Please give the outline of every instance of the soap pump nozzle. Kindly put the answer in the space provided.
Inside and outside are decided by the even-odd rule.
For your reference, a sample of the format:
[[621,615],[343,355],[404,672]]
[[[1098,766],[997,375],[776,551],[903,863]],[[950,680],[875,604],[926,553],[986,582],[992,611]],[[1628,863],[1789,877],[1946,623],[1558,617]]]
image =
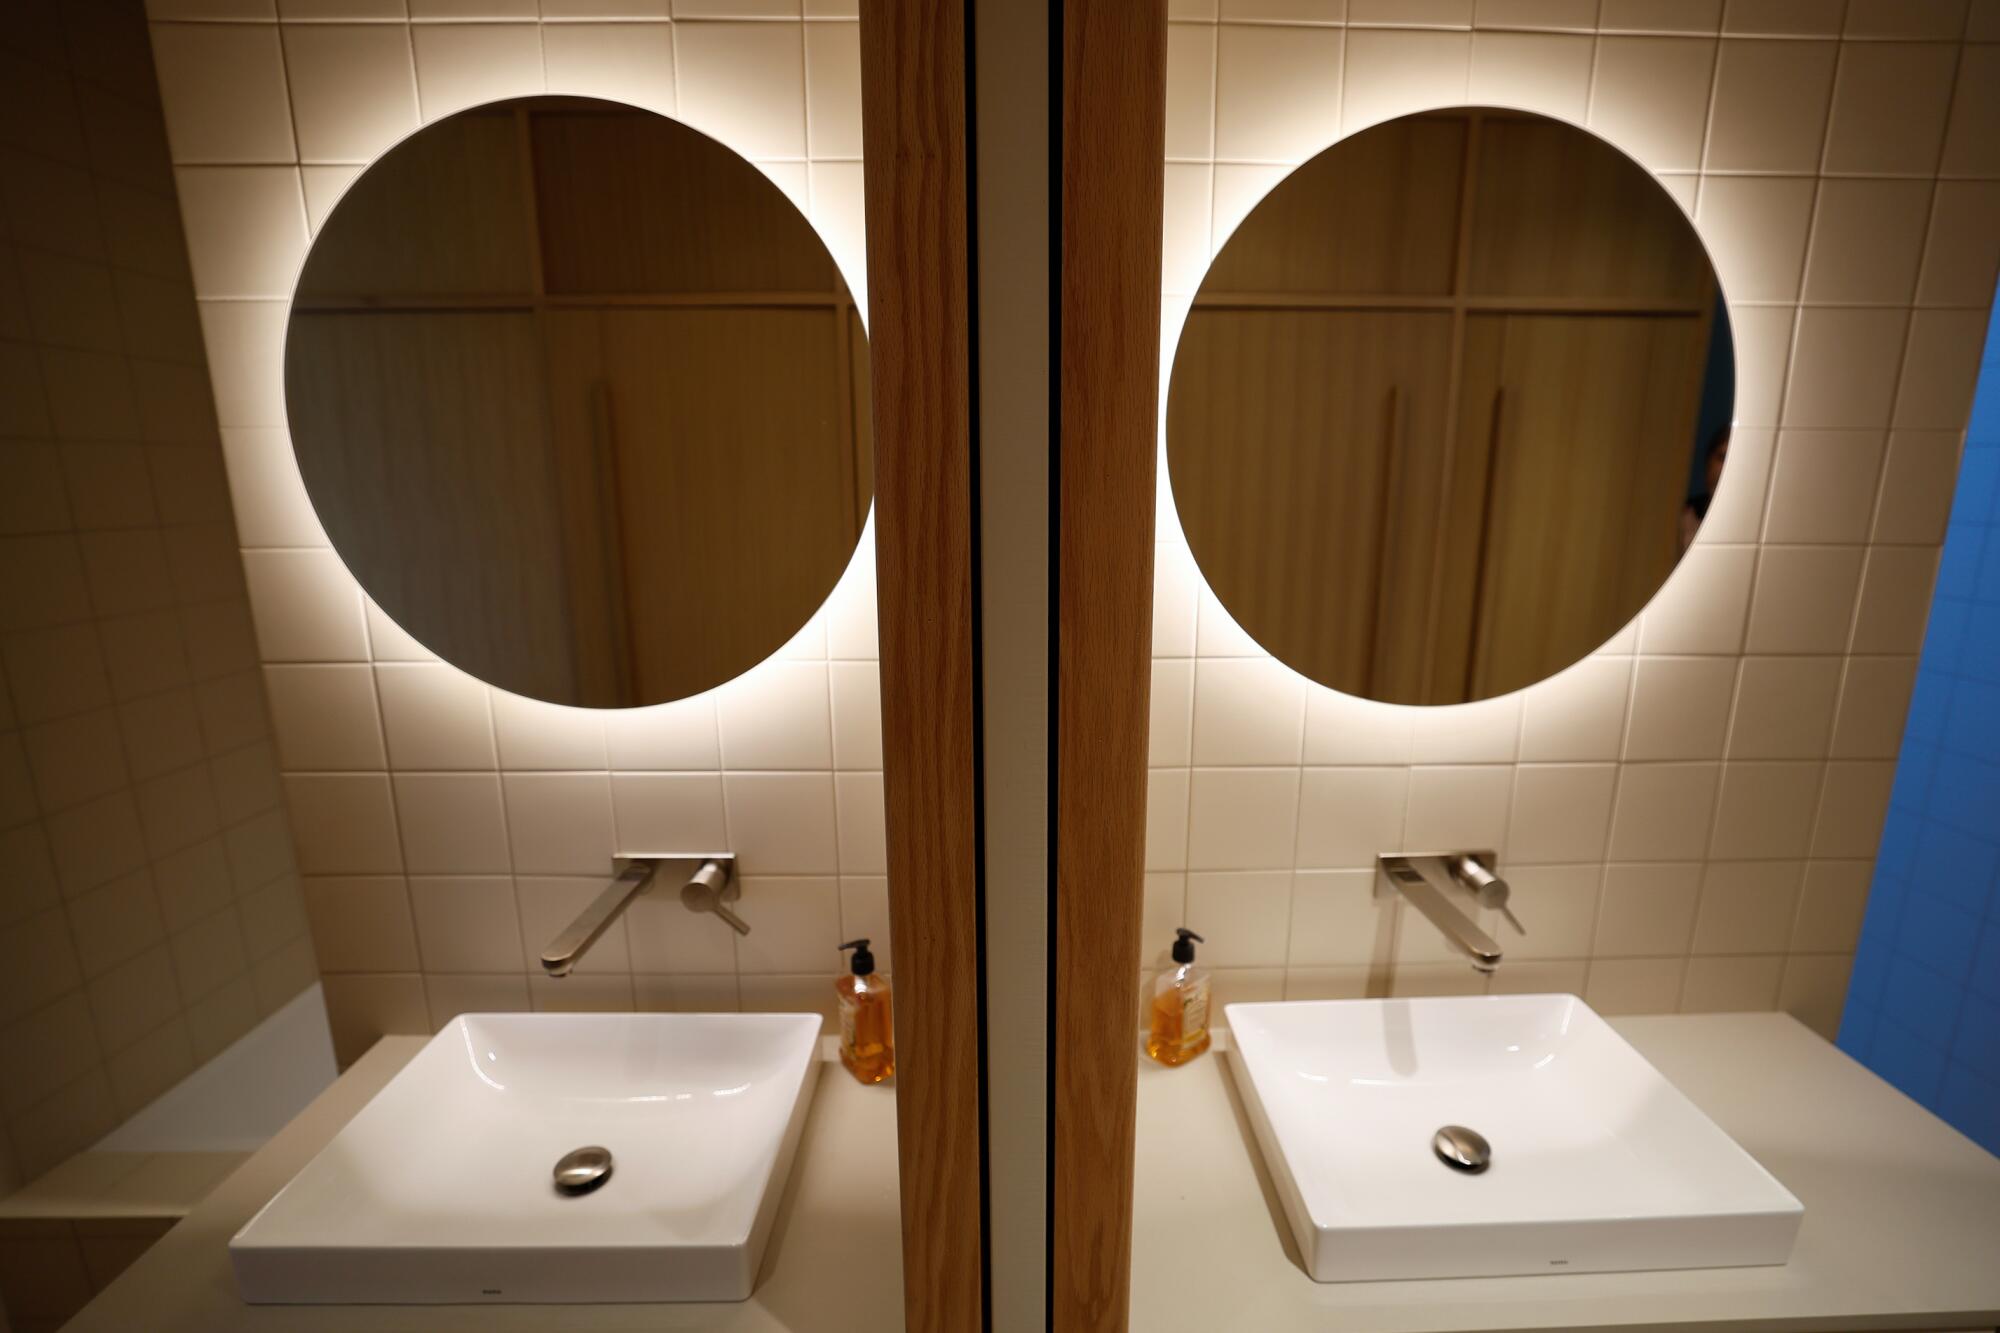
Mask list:
[[876,969],[875,959],[870,947],[870,939],[864,937],[844,943],[838,946],[842,950],[853,950],[849,968],[854,976],[872,976]]
[[1184,927],[1176,928],[1176,939],[1171,948],[1171,956],[1173,961],[1178,964],[1192,963],[1195,958],[1194,943],[1205,943],[1204,937]]

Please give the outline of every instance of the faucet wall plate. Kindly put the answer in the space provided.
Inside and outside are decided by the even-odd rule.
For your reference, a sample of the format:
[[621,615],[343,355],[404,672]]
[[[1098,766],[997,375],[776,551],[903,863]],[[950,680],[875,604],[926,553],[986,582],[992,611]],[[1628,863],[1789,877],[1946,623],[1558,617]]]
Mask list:
[[1441,859],[1462,856],[1469,857],[1488,871],[1497,873],[1497,853],[1491,850],[1453,850],[1449,851],[1409,851],[1378,854],[1376,859],[1377,873],[1374,881],[1373,894],[1377,899],[1396,897],[1397,891],[1383,866],[1383,862],[1393,859],[1414,860],[1426,858]]

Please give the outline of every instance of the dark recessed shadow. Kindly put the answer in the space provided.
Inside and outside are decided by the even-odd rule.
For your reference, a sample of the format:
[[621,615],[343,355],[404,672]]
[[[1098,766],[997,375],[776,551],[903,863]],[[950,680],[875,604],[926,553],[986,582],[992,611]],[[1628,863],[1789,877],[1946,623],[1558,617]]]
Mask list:
[[[1233,1072],[1223,1072],[1221,1078],[1238,1131],[1247,1147],[1253,1170],[1275,1233],[1289,1262],[1303,1274],[1310,1278],[1275,1186]],[[1233,1061],[1241,1057],[1232,1049],[1222,1053],[1222,1058]]]

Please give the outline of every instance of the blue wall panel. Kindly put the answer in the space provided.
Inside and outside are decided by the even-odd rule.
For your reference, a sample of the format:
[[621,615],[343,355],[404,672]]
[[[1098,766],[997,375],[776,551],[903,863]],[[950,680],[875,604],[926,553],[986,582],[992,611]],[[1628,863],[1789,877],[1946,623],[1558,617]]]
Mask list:
[[1839,1039],[1841,1047],[1993,1152],[2000,1153],[2000,320],[1997,315],[1989,334],[1903,746]]

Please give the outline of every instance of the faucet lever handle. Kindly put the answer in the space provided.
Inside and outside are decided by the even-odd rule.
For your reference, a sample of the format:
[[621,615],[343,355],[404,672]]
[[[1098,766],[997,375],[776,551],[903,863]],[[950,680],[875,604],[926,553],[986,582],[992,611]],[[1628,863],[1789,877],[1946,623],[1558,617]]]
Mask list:
[[718,861],[709,859],[689,879],[680,892],[683,905],[692,911],[712,912],[742,936],[750,933],[750,926],[724,901],[723,894],[730,880],[730,870]]
[[1518,934],[1526,935],[1526,930],[1509,905],[1512,889],[1506,880],[1497,876],[1475,857],[1470,855],[1455,856],[1453,867],[1458,877],[1473,890],[1476,901],[1482,906],[1498,910]]

